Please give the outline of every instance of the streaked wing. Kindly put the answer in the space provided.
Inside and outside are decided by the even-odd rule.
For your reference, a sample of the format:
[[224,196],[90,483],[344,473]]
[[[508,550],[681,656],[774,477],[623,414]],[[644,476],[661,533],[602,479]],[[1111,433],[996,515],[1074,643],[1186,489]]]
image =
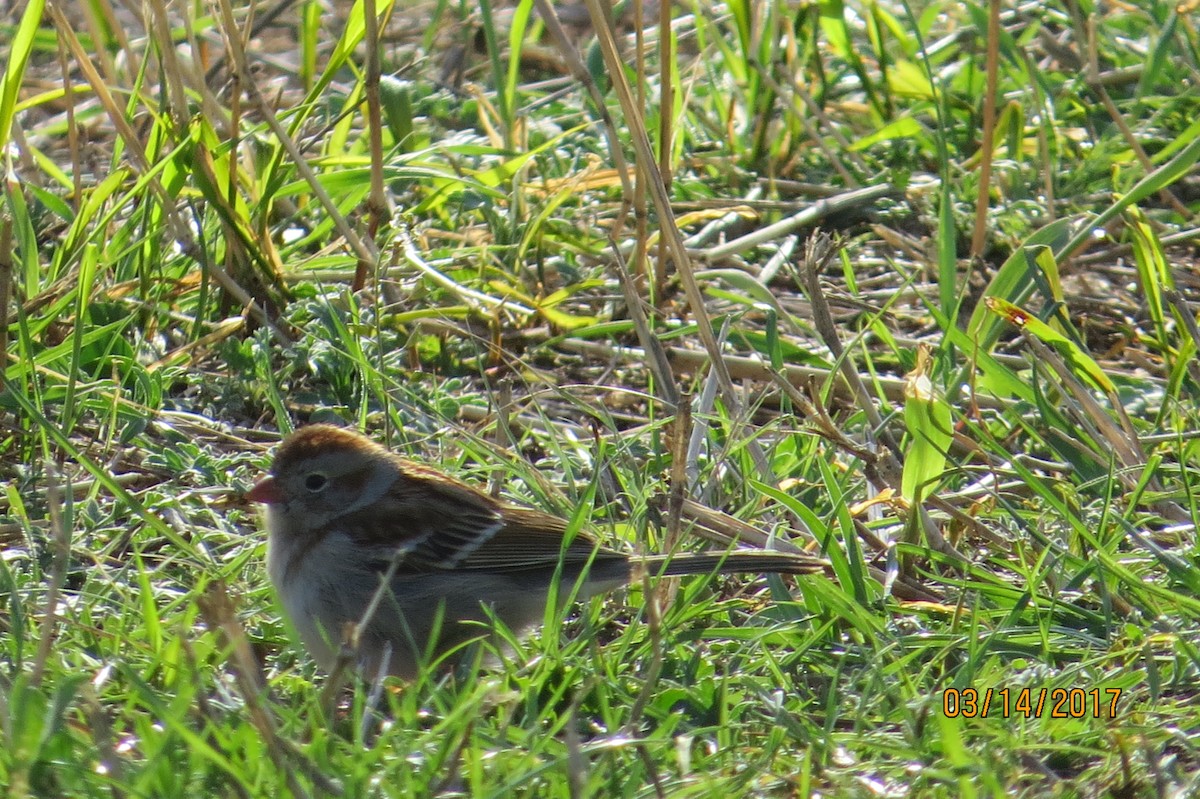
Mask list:
[[397,551],[405,552],[400,571],[431,569],[501,571],[554,567],[561,557],[565,563],[582,564],[592,557],[598,546],[587,533],[578,533],[563,552],[566,521],[539,511],[502,504],[487,495],[417,464],[397,460],[401,473],[386,495],[369,508],[344,517],[345,529],[350,530],[361,546],[380,551],[380,562],[389,561]]
[[565,564],[579,564],[588,561],[598,549],[601,556],[610,551],[598,546],[592,537],[580,531],[564,549],[563,541],[568,527],[564,520],[535,510],[508,506],[502,506],[503,527],[492,538],[482,543],[460,564],[460,568],[469,569],[507,571],[525,569],[553,567],[562,559]]
[[414,478],[402,475],[387,494],[370,507],[345,517],[344,524],[362,546],[387,551],[389,561],[395,551],[405,551],[405,557],[400,568],[439,569],[457,569],[475,551],[504,527],[499,504],[480,492],[444,478],[437,480]]

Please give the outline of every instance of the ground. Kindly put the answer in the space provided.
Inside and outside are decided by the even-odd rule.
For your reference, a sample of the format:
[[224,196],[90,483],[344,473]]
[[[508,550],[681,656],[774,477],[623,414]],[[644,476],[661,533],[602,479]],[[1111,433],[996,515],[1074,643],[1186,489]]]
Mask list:
[[[620,6],[611,36],[596,36],[592,3],[559,7],[563,39],[529,6],[375,3],[382,25],[365,25],[364,8],[288,2],[262,8],[24,4],[6,9],[0,131],[8,177],[0,211],[0,306],[6,309],[0,509],[0,778],[12,795],[933,796],[1187,796],[1197,791],[1196,706],[1200,569],[1196,538],[1197,299],[1197,33],[1187,8],[770,2],[683,6]],[[557,514],[628,551],[748,547],[799,548],[829,561],[824,576],[661,580],[560,610],[498,662],[427,674],[414,683],[329,680],[311,664],[266,580],[261,522],[245,495],[283,434],[310,421],[337,421],[507,499]]]

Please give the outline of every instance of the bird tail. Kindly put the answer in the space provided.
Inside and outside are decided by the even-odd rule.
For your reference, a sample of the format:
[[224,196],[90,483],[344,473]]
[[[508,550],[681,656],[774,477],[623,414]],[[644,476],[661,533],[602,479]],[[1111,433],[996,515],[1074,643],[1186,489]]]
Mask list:
[[658,576],[671,576],[718,573],[767,573],[812,574],[824,571],[829,565],[826,561],[812,556],[763,550],[737,550],[732,552],[709,552],[690,554],[650,556],[633,560],[632,565],[636,568],[645,568],[650,574]]

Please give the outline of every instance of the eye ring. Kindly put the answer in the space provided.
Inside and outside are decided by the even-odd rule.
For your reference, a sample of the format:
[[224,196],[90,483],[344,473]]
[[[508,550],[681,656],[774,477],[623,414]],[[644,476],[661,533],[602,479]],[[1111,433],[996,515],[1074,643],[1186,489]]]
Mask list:
[[320,472],[312,472],[305,477],[304,484],[305,488],[312,493],[318,493],[326,488],[329,482],[326,475]]

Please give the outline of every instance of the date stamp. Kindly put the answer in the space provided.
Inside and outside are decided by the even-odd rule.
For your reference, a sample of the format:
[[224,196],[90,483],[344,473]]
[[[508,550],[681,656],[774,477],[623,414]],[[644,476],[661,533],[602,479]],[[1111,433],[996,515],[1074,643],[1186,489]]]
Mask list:
[[1057,719],[1116,718],[1122,688],[1026,688],[1016,689],[1007,688],[965,689],[948,688],[943,693],[943,714],[953,718],[1046,718]]

